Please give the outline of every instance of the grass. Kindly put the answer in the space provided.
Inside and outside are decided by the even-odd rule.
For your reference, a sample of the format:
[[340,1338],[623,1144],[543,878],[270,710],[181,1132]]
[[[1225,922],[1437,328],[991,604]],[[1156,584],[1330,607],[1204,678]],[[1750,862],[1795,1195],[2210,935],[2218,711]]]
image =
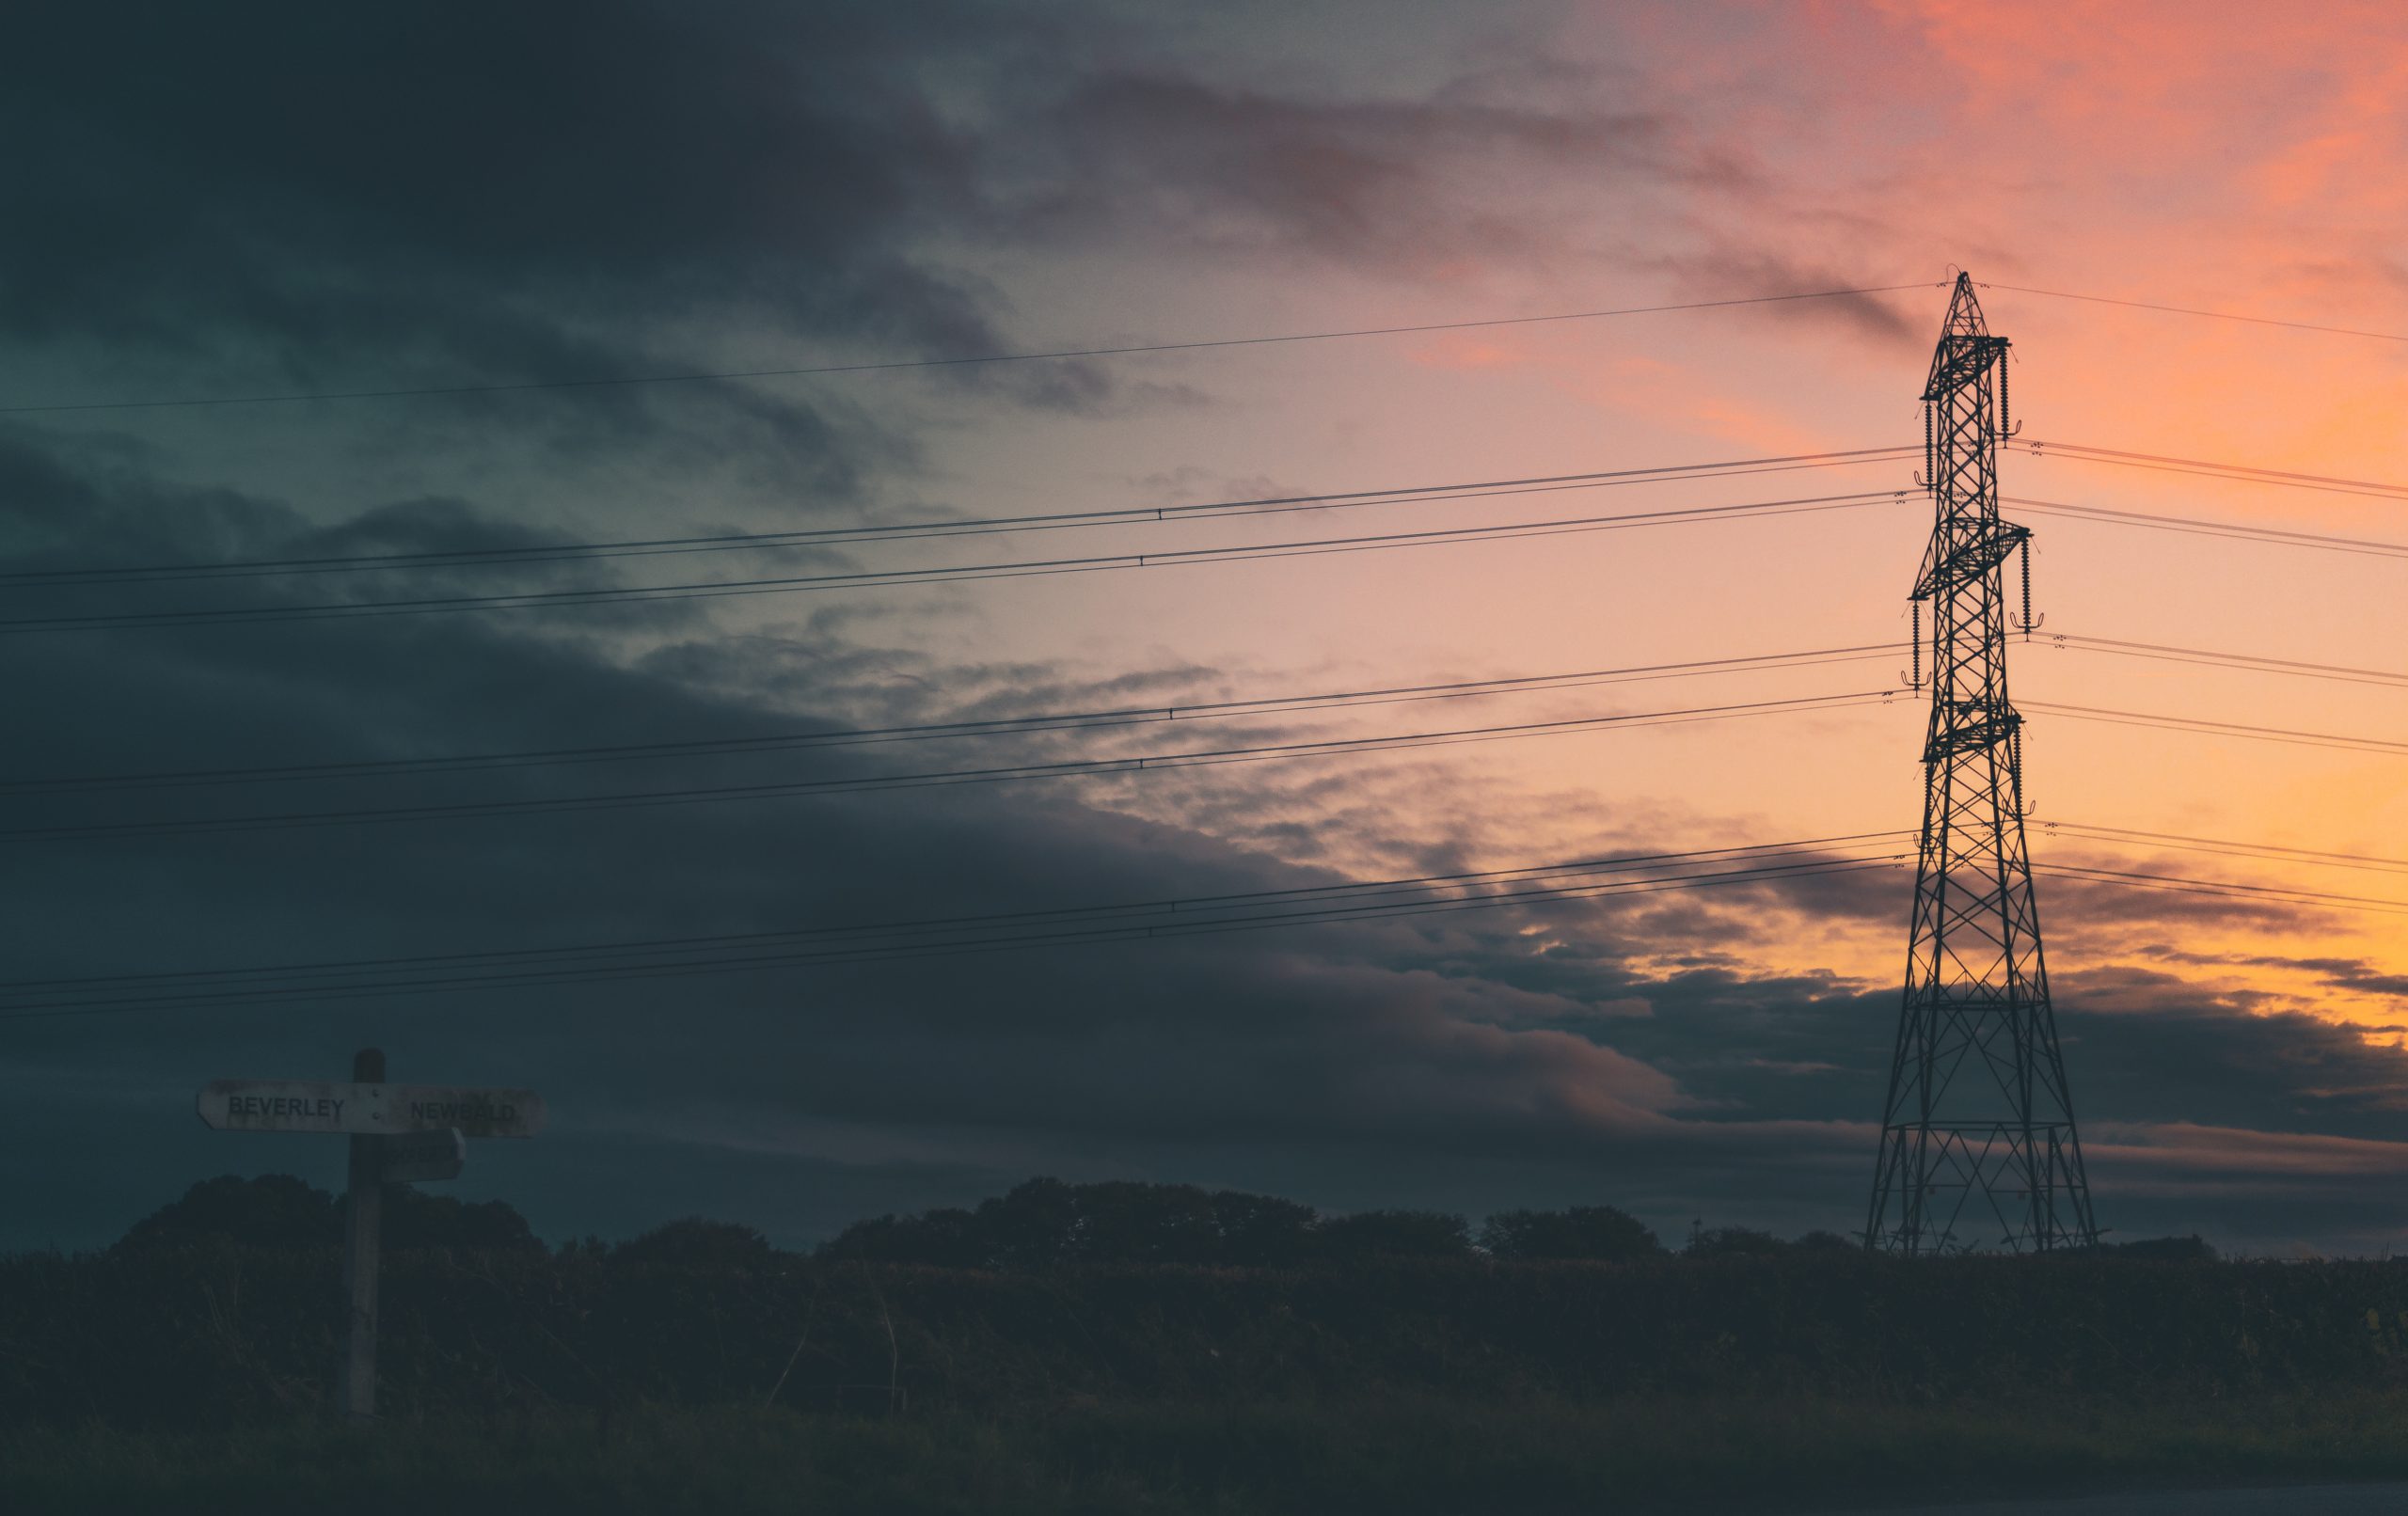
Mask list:
[[1212,1407],[1067,1404],[994,1420],[953,1413],[879,1420],[736,1409],[626,1412],[610,1422],[553,1412],[485,1426],[435,1421],[356,1429],[311,1422],[213,1434],[33,1429],[0,1432],[0,1507],[13,1511],[411,1512],[475,1506],[494,1512],[932,1513],[1155,1513],[1165,1516],[1345,1512],[1801,1511],[1838,1505],[2083,1490],[2408,1478],[2408,1395],[2356,1394],[2147,1407],[2111,1402],[1913,1408],[1835,1401],[1679,1400],[1493,1405],[1427,1398]]

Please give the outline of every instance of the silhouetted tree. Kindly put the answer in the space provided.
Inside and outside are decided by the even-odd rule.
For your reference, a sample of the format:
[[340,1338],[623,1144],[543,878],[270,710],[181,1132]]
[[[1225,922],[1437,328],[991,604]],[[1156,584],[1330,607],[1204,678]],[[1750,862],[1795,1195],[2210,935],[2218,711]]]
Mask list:
[[884,1215],[853,1224],[816,1250],[820,1257],[962,1269],[992,1268],[992,1251],[980,1220],[968,1209],[942,1208],[917,1216]]
[[1656,1255],[1663,1251],[1654,1233],[1635,1218],[1612,1207],[1577,1207],[1557,1211],[1513,1210],[1490,1216],[1481,1231],[1480,1245],[1497,1257],[1507,1259],[1624,1259]]
[[542,1250],[543,1245],[522,1215],[504,1201],[463,1202],[450,1195],[430,1194],[407,1185],[387,1186],[384,1219],[385,1246],[391,1249],[430,1248],[495,1251]]
[[980,1204],[974,1211],[937,1210],[914,1217],[887,1216],[853,1224],[820,1248],[820,1255],[943,1267],[1040,1271],[1073,1264],[1153,1264],[1277,1266],[1302,1262],[1315,1247],[1316,1212],[1299,1203],[1231,1191],[1207,1192],[1197,1187],[1121,1181],[1076,1185],[1038,1177]]
[[1316,1240],[1314,1234],[1319,1218],[1311,1207],[1289,1200],[1232,1191],[1213,1192],[1212,1199],[1221,1240],[1221,1262],[1240,1267],[1285,1267],[1300,1263],[1311,1255]]
[[2188,1261],[2216,1261],[2219,1255],[2216,1250],[2197,1235],[2137,1240],[2106,1245],[2102,1250],[2115,1255],[2155,1259]]
[[1858,1242],[1843,1235],[1827,1230],[1818,1229],[1803,1234],[1789,1245],[1797,1251],[1820,1253],[1859,1252],[1863,1251]]
[[689,1216],[656,1227],[614,1248],[610,1255],[613,1264],[635,1264],[713,1270],[758,1268],[769,1262],[775,1253],[765,1235],[752,1226]]
[[1221,1261],[1221,1236],[1212,1197],[1196,1186],[1153,1184],[1122,1181],[1071,1187],[1070,1193],[1076,1222],[1069,1248],[1070,1255],[1084,1262],[1210,1264]]
[[189,1242],[211,1237],[223,1237],[240,1245],[276,1248],[340,1245],[343,1231],[336,1198],[293,1176],[277,1174],[247,1178],[229,1175],[195,1183],[180,1198],[135,1223],[118,1244],[121,1249]]
[[1339,1260],[1377,1257],[1462,1257],[1471,1251],[1469,1225],[1463,1217],[1447,1213],[1383,1208],[1324,1219],[1319,1229],[1323,1255]]
[[986,1243],[990,1267],[1043,1271],[1069,1261],[1076,1255],[1081,1231],[1080,1204],[1072,1187],[1050,1176],[1028,1179],[1002,1196],[982,1201],[974,1214],[977,1230]]
[[1776,1255],[1786,1251],[1790,1245],[1767,1232],[1736,1226],[1695,1229],[1683,1251],[1684,1257],[1761,1256]]

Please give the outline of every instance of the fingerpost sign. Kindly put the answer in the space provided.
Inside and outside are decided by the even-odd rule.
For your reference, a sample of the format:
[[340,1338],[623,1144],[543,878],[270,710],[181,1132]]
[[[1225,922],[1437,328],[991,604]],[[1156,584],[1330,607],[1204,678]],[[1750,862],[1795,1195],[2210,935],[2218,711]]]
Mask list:
[[388,1085],[383,1052],[371,1049],[356,1054],[352,1082],[219,1080],[203,1086],[197,1099],[198,1113],[206,1126],[222,1130],[340,1134],[349,1137],[345,1261],[349,1303],[344,1366],[338,1391],[342,1413],[354,1422],[374,1419],[382,1187],[388,1182],[449,1180],[462,1173],[467,1138],[526,1138],[542,1129],[547,1114],[542,1099],[531,1090]]

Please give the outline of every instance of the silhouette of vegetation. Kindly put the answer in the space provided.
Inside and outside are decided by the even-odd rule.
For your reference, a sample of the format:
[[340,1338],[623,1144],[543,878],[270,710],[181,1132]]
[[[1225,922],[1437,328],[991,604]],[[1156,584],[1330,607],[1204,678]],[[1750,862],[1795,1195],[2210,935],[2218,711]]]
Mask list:
[[1378,1209],[1332,1217],[1320,1223],[1318,1255],[1330,1259],[1418,1258],[1462,1258],[1471,1255],[1472,1242],[1469,1226],[1463,1217],[1444,1213],[1403,1209]]
[[[182,1197],[137,1222],[117,1246],[120,1249],[140,1249],[216,1240],[241,1247],[281,1248],[340,1246],[344,1233],[345,1201],[289,1175],[271,1175],[249,1178],[228,1176],[196,1183]],[[544,1245],[516,1209],[502,1201],[467,1202],[398,1184],[386,1187],[383,1226],[387,1249],[445,1248],[478,1251],[542,1250]]]
[[766,1236],[754,1227],[689,1216],[657,1227],[609,1251],[618,1263],[704,1270],[757,1270],[768,1264],[775,1254]]
[[1694,1231],[1682,1251],[1685,1256],[1700,1258],[1746,1256],[1756,1257],[1769,1256],[1784,1253],[1792,1245],[1766,1232],[1742,1227],[1701,1228]]
[[1313,1208],[1294,1202],[1236,1192],[1208,1192],[1194,1186],[1117,1182],[1075,1185],[1037,1177],[971,1210],[943,1209],[913,1217],[884,1216],[851,1225],[818,1250],[822,1257],[953,1268],[1028,1271],[1084,1264],[1168,1264],[1195,1266],[1280,1267],[1299,1265],[1315,1255],[1320,1221]]
[[251,1178],[225,1176],[195,1183],[182,1196],[135,1223],[117,1246],[124,1250],[195,1242],[212,1237],[239,1245],[266,1248],[287,1248],[339,1245],[342,1237],[342,1220],[333,1196],[290,1175],[271,1175]]
[[392,1419],[370,1437],[307,1421],[200,1434],[140,1433],[102,1427],[0,1429],[0,1510],[242,1513],[246,1516],[420,1516],[432,1511],[645,1516],[666,1511],[759,1516],[825,1511],[978,1516],[1372,1516],[1597,1512],[1640,1516],[1892,1505],[1904,1477],[1919,1499],[2064,1494],[2069,1478],[2095,1488],[2287,1485],[2307,1478],[2362,1481],[2408,1476],[2408,1433],[2389,1396],[2359,1393],[2164,1407],[2112,1401],[1945,1406],[1765,1398],[1618,1397],[1587,1401],[1525,1395],[1505,1402],[1412,1395],[1350,1400],[1323,1396],[1235,1399],[1222,1404],[1047,1401],[1001,1417],[945,1411],[870,1417],[807,1414],[754,1405],[643,1409],[609,1419],[556,1408],[497,1418]]
[[1663,1252],[1656,1235],[1635,1218],[1611,1207],[1578,1207],[1558,1211],[1513,1210],[1490,1217],[1481,1232],[1481,1246],[1495,1257],[1516,1260],[1557,1259],[1620,1260],[1651,1256]]
[[2140,1240],[2105,1244],[2105,1251],[2124,1256],[2172,1260],[2214,1261],[2219,1255],[2214,1248],[2197,1235]]
[[[1077,1405],[1233,1407],[1275,1400],[1414,1397],[1485,1405],[1691,1396],[1947,1405],[1975,1396],[2049,1398],[2078,1383],[2179,1400],[2408,1389],[2408,1270],[2387,1262],[2228,1263],[2194,1239],[2154,1239],[2084,1255],[1905,1260],[1870,1255],[1830,1233],[1786,1242],[1747,1228],[1702,1228],[1674,1255],[1630,1215],[1608,1207],[1498,1212],[1473,1234],[1460,1216],[1385,1210],[1325,1218],[1289,1200],[1190,1187],[1035,1179],[974,1207],[857,1223],[808,1256],[776,1248],[752,1227],[687,1217],[619,1244],[539,1245],[513,1208],[394,1192],[394,1246],[384,1271],[383,1400],[396,1417],[491,1417],[737,1403],[846,1414],[1002,1416]],[[297,1179],[209,1180],[138,1223],[106,1253],[0,1256],[0,1423],[228,1429],[324,1413],[341,1334],[340,1204]]]

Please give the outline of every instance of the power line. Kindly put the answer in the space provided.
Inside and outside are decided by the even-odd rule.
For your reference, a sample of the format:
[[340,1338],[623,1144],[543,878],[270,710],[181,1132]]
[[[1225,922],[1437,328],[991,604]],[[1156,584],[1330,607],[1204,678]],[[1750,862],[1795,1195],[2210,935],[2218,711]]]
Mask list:
[[[1071,946],[1362,921],[1790,879],[1897,865],[1904,854],[1870,859],[1807,851],[1827,845],[1848,849],[1898,842],[1910,834],[1896,830],[1796,844],[1759,845],[1521,869],[1116,907],[757,934],[471,955],[450,955],[75,980],[23,981],[0,988],[51,995],[8,1007],[0,1019],[22,1019],[108,1010],[303,998],[322,1000],[744,971],[784,966],[874,961],[1044,946]],[[1433,898],[1380,899],[1388,893],[1498,886],[1497,892]],[[1633,872],[1640,877],[1564,884],[1549,879]],[[686,955],[656,962],[624,961],[640,952]],[[1660,870],[1717,863],[1735,866],[1669,875]],[[732,943],[750,950],[734,954],[708,951]],[[1209,913],[1193,917],[1177,914],[1200,906]],[[1177,919],[1129,920],[1133,913]],[[408,979],[412,967],[431,971]]]
[[1442,701],[1879,660],[1905,652],[1906,643],[1881,643],[1685,662],[1332,692],[885,727],[760,734],[752,736],[230,768],[195,769],[0,781],[0,795],[28,795],[403,775],[751,753],[1253,717],[1370,705]]
[[192,970],[0,981],[0,993],[80,987],[118,987],[155,982],[388,971],[400,968],[518,962],[567,955],[577,957],[836,938],[867,939],[955,930],[989,930],[1007,923],[1055,925],[1071,919],[1192,918],[1196,911],[1239,908],[1277,902],[1317,903],[1342,896],[1375,895],[1419,889],[1464,888],[1506,881],[1608,872],[1703,860],[1734,860],[1748,855],[1856,845],[1912,836],[1909,829],[1893,829],[1766,844],[1749,844],[1401,877],[1139,900],[1110,904],[866,922],[822,926],[514,948]]
[[[723,581],[385,601],[354,601],[0,620],[0,635],[352,619],[458,612],[525,610],[909,585],[1314,556],[1852,510],[1904,500],[1911,492],[1894,490],[1651,512],[1151,553]],[[2003,501],[2032,512],[2107,524],[2382,557],[2408,557],[2408,543],[2351,538],[2004,496]]]
[[2222,839],[2200,838],[2148,830],[2040,819],[2036,823],[2045,831],[2124,844],[2146,843],[2176,849],[2371,872],[2408,873],[2408,859],[2336,852]]
[[[1904,865],[1910,830],[1894,830],[1402,878],[1096,906],[756,932],[110,975],[0,982],[0,1021],[307,999],[316,1001],[478,990],[941,956],[965,953],[1073,946],[1365,921],[1750,883],[1773,883]],[[2121,887],[2179,892],[2257,902],[2387,913],[2408,912],[2408,901],[2080,864],[2052,863],[2040,872]],[[2223,848],[2294,861],[2340,861],[2408,868],[2408,861],[2057,822],[2052,829],[2107,834],[2109,841]],[[1637,877],[1566,883],[1617,873]]]
[[2292,660],[2056,632],[2040,634],[2041,641],[2112,655],[2392,687],[2408,687],[2408,672]]
[[1138,554],[787,576],[742,580],[375,601],[325,602],[219,608],[23,618],[0,621],[0,634],[261,624],[672,601],[1040,576],[1349,553],[1848,510],[1902,500],[1911,492],[1893,490],[1653,512]]
[[[1914,455],[1912,446],[1894,446],[1633,468],[1146,507],[670,538],[543,544],[508,547],[0,571],[0,585],[101,585],[535,563],[717,552],[821,547],[872,542],[1160,523],[1166,521],[1500,497],[1517,494],[1763,474],[1895,461]],[[2033,439],[2019,443],[2036,457],[2056,457],[2388,498],[2408,498],[2406,485]]]
[[193,834],[629,809],[1058,778],[1085,777],[1480,742],[1631,727],[1677,724],[1762,714],[1845,708],[1884,702],[1890,691],[1862,692],[1386,735],[983,768],[551,797],[535,797],[406,807],[365,808],[115,823],[80,824],[0,829],[0,839],[48,841]]
[[2143,872],[2101,870],[2084,866],[2055,864],[2043,872],[2129,887],[2150,888],[2263,903],[2303,905],[2389,914],[2408,914],[2408,901],[2324,892],[2277,886],[2260,886],[2233,881],[2210,880]]
[[2379,498],[2408,499],[2408,485],[2320,475],[2032,439],[2015,439],[2017,444],[2037,458],[2059,458],[2201,477],[2223,478],[2283,487]]
[[[1624,469],[1147,507],[668,538],[545,544],[508,547],[0,571],[0,585],[92,585],[524,564],[721,552],[823,547],[874,542],[1162,523],[1166,521],[1500,497],[1518,494],[1774,473],[1894,461],[1914,455],[1910,445]],[[2387,498],[2408,498],[2408,486],[2034,439],[2020,444],[2036,457],[2055,457]]]
[[[1659,664],[1359,689],[872,728],[846,728],[689,740],[429,755],[424,757],[0,780],[0,797],[367,778],[719,756],[1272,716],[1392,703],[1412,703],[1875,661],[1905,652],[1907,643],[1877,643]],[[2084,636],[2062,631],[2042,634],[2040,640],[2056,647],[2119,656],[2394,687],[2408,687],[2408,673]]]
[[1901,446],[1582,473],[1097,511],[670,538],[437,551],[49,569],[0,570],[0,585],[86,587],[117,584],[521,564],[718,552],[828,547],[876,542],[1150,524],[1181,520],[1502,497],[1517,495],[1796,471],[1906,459],[1916,450]]
[[1984,287],[2066,300],[2195,316],[2226,321],[2392,341],[2408,341],[2406,335],[2147,302],[2025,287],[1983,282]]
[[[1102,729],[1556,691],[1609,685],[1821,667],[1894,657],[1906,644],[1877,643],[1648,665],[1346,690],[871,728],[838,728],[678,741],[442,754],[422,757],[0,780],[0,794],[24,796],[392,777],[654,760],[677,760],[781,751]],[[2048,645],[2126,657],[2394,687],[2408,687],[2408,673],[2086,636],[2060,631],[2042,636]]]
[[949,356],[757,370],[706,371],[513,383],[73,403],[0,405],[0,415],[180,408],[492,394],[815,376],[1099,357],[1268,345],[1577,321],[1887,293],[1933,287],[1923,282],[1513,317],[1049,351]]
[[2078,719],[2152,729],[2181,731],[2332,749],[2396,754],[2408,752],[2407,741],[2258,726],[2192,718],[2040,702],[2022,702],[2022,708]]
[[[1206,766],[1308,758],[1720,719],[1757,715],[1842,709],[1889,702],[1895,690],[1872,690],[1555,720],[1180,752],[820,780],[392,807],[363,807],[0,829],[0,838],[27,842],[185,835],[633,809],[1063,778],[1097,777]],[[2269,727],[2104,707],[2026,700],[2022,709],[2085,721],[2388,754],[2408,754],[2408,741]]]
[[2172,516],[2004,496],[2001,500],[2025,511],[2105,524],[2206,536],[2272,543],[2289,546],[2389,558],[2408,557],[2408,543],[2348,538],[2198,518]]

